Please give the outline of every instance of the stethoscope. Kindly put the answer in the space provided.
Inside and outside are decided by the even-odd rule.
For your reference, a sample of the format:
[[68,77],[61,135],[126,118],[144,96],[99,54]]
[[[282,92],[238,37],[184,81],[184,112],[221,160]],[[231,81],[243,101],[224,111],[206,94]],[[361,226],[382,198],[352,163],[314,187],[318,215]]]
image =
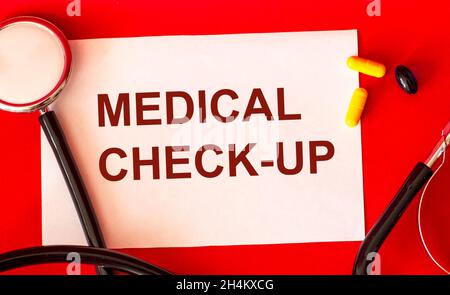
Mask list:
[[[13,88],[6,91],[12,97],[0,97],[0,109],[13,112],[40,112],[39,121],[56,157],[69,190],[89,246],[45,246],[29,248],[9,252],[0,255],[0,272],[24,266],[47,263],[65,263],[69,253],[76,252],[82,257],[82,263],[97,265],[97,274],[112,274],[113,269],[132,274],[170,274],[170,272],[141,260],[119,252],[107,249],[101,230],[84,184],[56,116],[48,107],[63,89],[69,77],[72,58],[71,51],[67,40],[63,34],[57,27],[45,20],[34,17],[17,17],[0,23],[0,50],[3,50],[2,42],[6,40],[16,42],[22,41],[32,44],[32,37],[38,35],[49,42],[49,46],[45,52],[55,51],[49,58],[56,58],[60,60],[49,60],[48,64],[55,65],[56,76],[44,82],[45,86],[41,89],[35,85],[31,93],[16,93]],[[369,232],[362,244],[355,261],[353,274],[370,274],[371,254],[378,252],[384,241],[414,197],[428,182],[434,173],[433,167],[440,158],[445,156],[445,150],[450,144],[450,122],[443,131],[441,138],[427,160],[418,163],[410,174],[393,200],[376,223]],[[30,69],[25,67],[22,72],[12,67],[12,76],[19,75],[39,74],[39,69]],[[14,59],[21,61],[20,52],[9,52]],[[19,86],[15,83],[5,83],[4,88]],[[26,31],[36,31],[33,36],[25,35]],[[28,85],[23,83],[22,88],[26,91]],[[427,249],[428,254],[437,263],[431,255]],[[39,78],[45,78],[45,74]]]
[[[0,97],[0,109],[13,112],[40,112],[39,121],[54,153],[69,190],[84,232],[89,247],[77,246],[42,246],[14,251],[0,255],[0,272],[13,268],[36,264],[63,262],[67,262],[68,253],[77,252],[82,259],[82,263],[97,265],[97,274],[111,274],[113,269],[134,274],[169,274],[169,272],[141,260],[119,252],[106,249],[105,242],[88,194],[54,111],[48,109],[49,105],[54,102],[64,87],[69,77],[72,59],[71,51],[67,40],[63,34],[57,27],[45,20],[39,18],[26,16],[13,18],[0,23],[0,48],[5,51],[11,47],[11,52],[3,52],[13,60],[12,65],[3,64],[4,71],[9,70],[13,80],[4,82],[2,91],[12,97]],[[43,66],[53,65],[56,69],[43,69],[38,60],[32,63],[41,66],[36,68],[23,66],[24,60],[28,58],[33,50],[40,51],[47,56],[47,60],[42,61]],[[41,80],[43,87],[36,85],[21,84],[20,76]],[[29,48],[18,46],[22,42],[28,44]],[[38,59],[39,55],[30,57]],[[16,91],[17,86],[23,87]],[[36,76],[29,77],[30,73]],[[45,80],[47,74],[49,79]]]

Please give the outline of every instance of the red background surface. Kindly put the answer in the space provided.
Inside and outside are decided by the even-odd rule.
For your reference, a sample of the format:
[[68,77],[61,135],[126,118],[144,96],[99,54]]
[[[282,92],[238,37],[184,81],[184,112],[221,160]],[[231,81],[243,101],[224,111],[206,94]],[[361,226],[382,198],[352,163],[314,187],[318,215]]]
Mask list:
[[[369,17],[366,13],[367,0],[326,1],[274,0],[244,1],[233,0],[161,1],[119,1],[81,0],[81,17],[68,17],[65,6],[71,1],[2,0],[0,4],[0,20],[19,15],[33,15],[46,18],[61,28],[69,39],[107,37],[163,35],[298,31],[313,30],[358,29],[360,55],[382,62],[388,67],[388,74],[382,79],[361,76],[360,84],[368,90],[370,97],[362,120],[364,190],[365,198],[366,230],[372,226],[416,162],[425,158],[439,136],[440,131],[450,118],[449,31],[450,2],[446,0],[425,1],[415,0],[381,0],[381,17]],[[127,250],[132,253],[179,274],[245,274],[249,273],[268,274],[350,274],[359,242],[276,245]],[[41,244],[40,155],[40,135],[37,114],[13,114],[0,112],[0,152],[1,158],[0,183],[0,252]],[[383,274],[438,274],[442,273],[427,257],[419,238],[416,219],[417,203],[416,199],[386,242],[381,252],[381,268]],[[450,168],[446,167],[439,177],[439,183],[431,188],[431,196],[425,205],[426,233],[433,249],[446,265],[450,267],[450,199],[445,187],[450,185]],[[415,72],[420,84],[419,94],[409,97],[396,85],[393,70],[397,64],[405,64]],[[63,273],[64,266],[40,266],[20,270],[13,273]]]

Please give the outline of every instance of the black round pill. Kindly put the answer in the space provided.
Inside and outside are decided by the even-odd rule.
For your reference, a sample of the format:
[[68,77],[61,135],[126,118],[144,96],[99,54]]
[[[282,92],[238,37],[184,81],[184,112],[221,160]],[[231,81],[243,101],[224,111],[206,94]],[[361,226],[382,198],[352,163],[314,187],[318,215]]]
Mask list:
[[398,65],[395,71],[395,73],[397,82],[402,89],[409,94],[413,94],[417,93],[418,89],[418,84],[416,79],[412,72],[406,67],[402,65]]

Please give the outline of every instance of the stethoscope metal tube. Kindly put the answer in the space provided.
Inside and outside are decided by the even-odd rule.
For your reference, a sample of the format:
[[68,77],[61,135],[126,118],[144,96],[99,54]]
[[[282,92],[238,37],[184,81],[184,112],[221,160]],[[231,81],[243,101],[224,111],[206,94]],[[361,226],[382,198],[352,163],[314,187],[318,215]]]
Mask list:
[[436,145],[435,149],[433,150],[428,158],[425,162],[425,163],[428,167],[432,168],[436,162],[443,154],[446,149],[450,144],[450,122],[445,130],[444,128],[442,139],[441,137],[441,139]]

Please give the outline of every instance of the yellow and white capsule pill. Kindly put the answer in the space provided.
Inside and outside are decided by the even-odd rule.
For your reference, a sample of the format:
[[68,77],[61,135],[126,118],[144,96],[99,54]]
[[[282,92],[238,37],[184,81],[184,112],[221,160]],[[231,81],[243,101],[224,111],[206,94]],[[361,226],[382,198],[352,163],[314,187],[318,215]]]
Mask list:
[[384,65],[380,63],[367,59],[362,58],[357,56],[352,56],[347,59],[347,66],[351,69],[367,75],[375,77],[380,78],[384,76],[386,72],[386,69]]
[[357,125],[360,120],[360,118],[364,109],[366,101],[368,96],[368,92],[363,88],[357,88],[354,92],[351,99],[348,109],[345,121],[346,121],[346,123],[349,127],[353,127]]

